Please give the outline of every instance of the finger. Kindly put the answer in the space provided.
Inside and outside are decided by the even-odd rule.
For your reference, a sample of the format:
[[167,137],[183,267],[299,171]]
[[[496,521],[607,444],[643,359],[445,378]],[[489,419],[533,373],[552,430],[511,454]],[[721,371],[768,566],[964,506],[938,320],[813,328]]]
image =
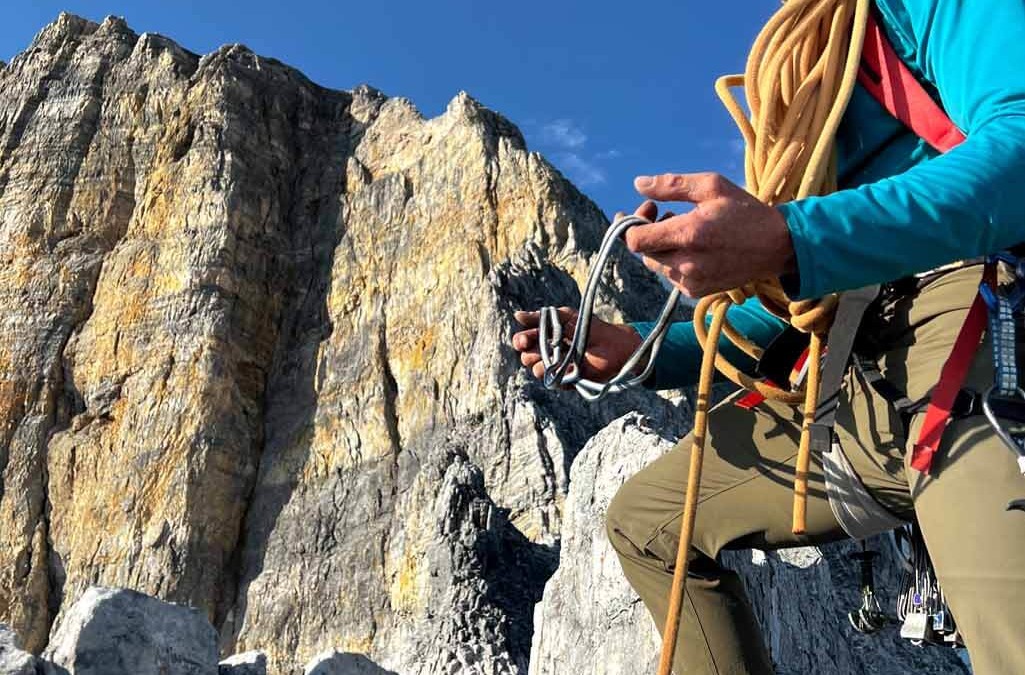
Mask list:
[[646,225],[639,225],[628,229],[624,236],[625,243],[630,250],[636,253],[648,253],[681,249],[686,249],[690,243],[692,234],[692,226],[690,222],[693,217],[691,213],[675,216]]
[[658,208],[655,202],[651,200],[645,200],[635,211],[635,215],[651,221],[655,220],[658,212]]
[[657,258],[642,254],[641,259],[643,264],[652,272],[665,278],[675,287],[689,297],[695,297],[692,282],[675,266],[666,264]]
[[660,266],[661,273],[671,281],[676,282],[682,281],[685,277],[692,280],[696,280],[698,276],[698,271],[693,263],[686,256],[682,255],[678,251],[646,254],[643,257]]
[[535,378],[540,379],[544,378],[545,368],[544,364],[539,360],[531,367],[532,374]]
[[714,173],[697,173],[695,174],[664,174],[657,176],[638,176],[634,182],[635,189],[642,195],[658,201],[683,201],[696,203],[708,200],[731,193],[739,188],[721,175]]
[[526,351],[536,346],[539,333],[538,328],[534,328],[518,332],[513,335],[512,343],[515,349],[519,351]]
[[666,210],[661,216],[659,216],[657,220],[660,221],[666,220],[670,218],[675,217],[676,213],[670,210]]
[[540,354],[536,351],[522,352],[520,356],[521,364],[526,367],[532,368],[542,360]]
[[534,311],[533,312],[521,310],[514,312],[514,319],[519,323],[527,328],[536,327],[539,323],[540,312]]
[[645,267],[654,273],[664,277],[668,278],[667,274],[668,270],[664,264],[650,255],[641,255],[640,258]]
[[557,314],[559,322],[562,324],[564,331],[564,337],[571,336],[574,329],[575,329],[577,318],[577,310],[566,306],[557,308]]

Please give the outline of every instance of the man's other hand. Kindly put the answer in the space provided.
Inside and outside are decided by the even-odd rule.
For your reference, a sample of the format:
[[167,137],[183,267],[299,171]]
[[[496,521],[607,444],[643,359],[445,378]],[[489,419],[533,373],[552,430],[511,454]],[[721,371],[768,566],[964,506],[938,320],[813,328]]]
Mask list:
[[[637,331],[629,325],[608,323],[592,315],[590,327],[589,341],[581,364],[583,377],[601,382],[607,381],[618,373],[642,340]],[[543,379],[545,367],[541,359],[538,345],[539,335],[539,311],[517,311],[513,317],[526,329],[515,333],[512,337],[512,345],[520,354],[521,363],[538,379]],[[568,346],[573,337],[577,322],[577,311],[567,307],[560,307],[557,311],[563,330],[564,346]]]
[[[635,187],[640,194],[657,201],[689,202],[696,205],[690,212],[665,218],[651,224],[632,227],[624,235],[629,250],[641,255],[644,263],[649,269],[664,276],[683,293],[693,298],[738,287],[753,281],[775,277],[795,270],[796,264],[788,228],[782,214],[719,174],[701,173],[697,174],[666,174],[655,177],[642,176],[635,179]],[[637,209],[639,215],[654,215],[656,208],[650,201]]]

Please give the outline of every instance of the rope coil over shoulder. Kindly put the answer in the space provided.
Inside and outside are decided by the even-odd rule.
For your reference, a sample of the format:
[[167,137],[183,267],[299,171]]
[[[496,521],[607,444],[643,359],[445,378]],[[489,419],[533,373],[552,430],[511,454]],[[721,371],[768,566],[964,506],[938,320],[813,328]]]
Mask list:
[[[749,54],[745,74],[719,78],[715,88],[745,139],[745,172],[747,190],[769,205],[836,190],[835,135],[855,87],[870,9],[868,0],[789,0],[776,12],[759,34]],[[799,535],[805,531],[810,450],[810,429],[815,420],[824,343],[839,301],[835,294],[819,300],[791,302],[775,278],[702,298],[695,311],[694,327],[704,351],[701,370],[688,483],[668,613],[664,628],[659,675],[670,675],[675,652],[699,491],[713,366],[718,368],[727,378],[770,399],[803,406],[803,424],[795,472],[795,493],[792,530]],[[716,352],[721,332],[747,354],[759,359],[762,350],[731,327],[725,315],[730,307],[756,294],[768,310],[810,335],[807,376],[804,393],[783,390],[745,375]],[[750,117],[729,89],[744,86]],[[712,317],[708,330],[704,330],[708,314]]]
[[[744,137],[746,189],[766,204],[773,205],[814,195],[828,194],[836,189],[835,135],[856,83],[870,13],[869,0],[788,0],[771,18],[759,34],[749,54],[744,74],[721,77],[714,87]],[[804,533],[811,450],[809,433],[816,416],[824,345],[838,305],[836,294],[816,300],[790,301],[777,279],[766,279],[702,298],[694,310],[694,329],[703,350],[687,487],[668,613],[664,626],[659,675],[670,675],[675,650],[699,492],[712,380],[716,369],[733,382],[772,400],[803,406],[803,423],[795,474],[793,532]],[[654,330],[615,378],[607,383],[594,383],[579,376],[596,286],[612,244],[629,227],[644,221],[626,218],[613,223],[606,236],[582,298],[578,329],[566,354],[561,352],[562,333],[554,307],[542,310],[539,339],[546,372],[546,385],[573,384],[585,399],[593,400],[640,382],[651,372],[679,292],[674,291]],[[768,382],[748,376],[718,353],[719,336],[724,335],[755,360],[764,351],[732,326],[726,317],[730,307],[757,295],[766,309],[810,336],[804,391],[783,390]],[[731,87],[744,87],[749,115],[731,93]],[[649,361],[642,375],[630,376],[646,352]]]

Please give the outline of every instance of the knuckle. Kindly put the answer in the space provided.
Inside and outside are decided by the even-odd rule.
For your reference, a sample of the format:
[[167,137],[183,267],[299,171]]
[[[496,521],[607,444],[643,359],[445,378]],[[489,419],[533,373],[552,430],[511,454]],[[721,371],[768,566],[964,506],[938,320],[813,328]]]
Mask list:
[[696,252],[706,251],[714,247],[714,242],[711,240],[714,235],[711,228],[699,222],[692,227],[688,228],[684,236],[686,239],[685,244],[686,248]]
[[678,188],[683,186],[685,180],[683,175],[667,173],[663,175],[664,181],[664,186],[668,188]]
[[702,180],[704,188],[713,193],[723,193],[727,188],[728,181],[725,177],[718,173],[710,172],[702,175]]

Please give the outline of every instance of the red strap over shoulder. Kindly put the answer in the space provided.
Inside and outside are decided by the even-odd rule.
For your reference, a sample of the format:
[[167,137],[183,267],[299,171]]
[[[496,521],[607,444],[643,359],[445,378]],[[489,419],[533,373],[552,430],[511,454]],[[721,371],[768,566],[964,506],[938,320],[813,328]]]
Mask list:
[[921,138],[942,153],[947,152],[966,138],[900,59],[874,17],[869,15],[858,79],[861,85],[894,116]]
[[[945,153],[965,140],[965,136],[899,58],[876,20],[870,14],[858,77],[860,82],[887,111],[939,152]],[[937,451],[944,431],[950,420],[954,400],[963,383],[986,327],[986,306],[980,294],[976,297],[952,350],[942,369],[940,379],[933,391],[921,430],[913,449],[911,466],[922,473],[930,473],[933,458]],[[984,283],[993,283],[994,273],[992,266],[987,266]]]

